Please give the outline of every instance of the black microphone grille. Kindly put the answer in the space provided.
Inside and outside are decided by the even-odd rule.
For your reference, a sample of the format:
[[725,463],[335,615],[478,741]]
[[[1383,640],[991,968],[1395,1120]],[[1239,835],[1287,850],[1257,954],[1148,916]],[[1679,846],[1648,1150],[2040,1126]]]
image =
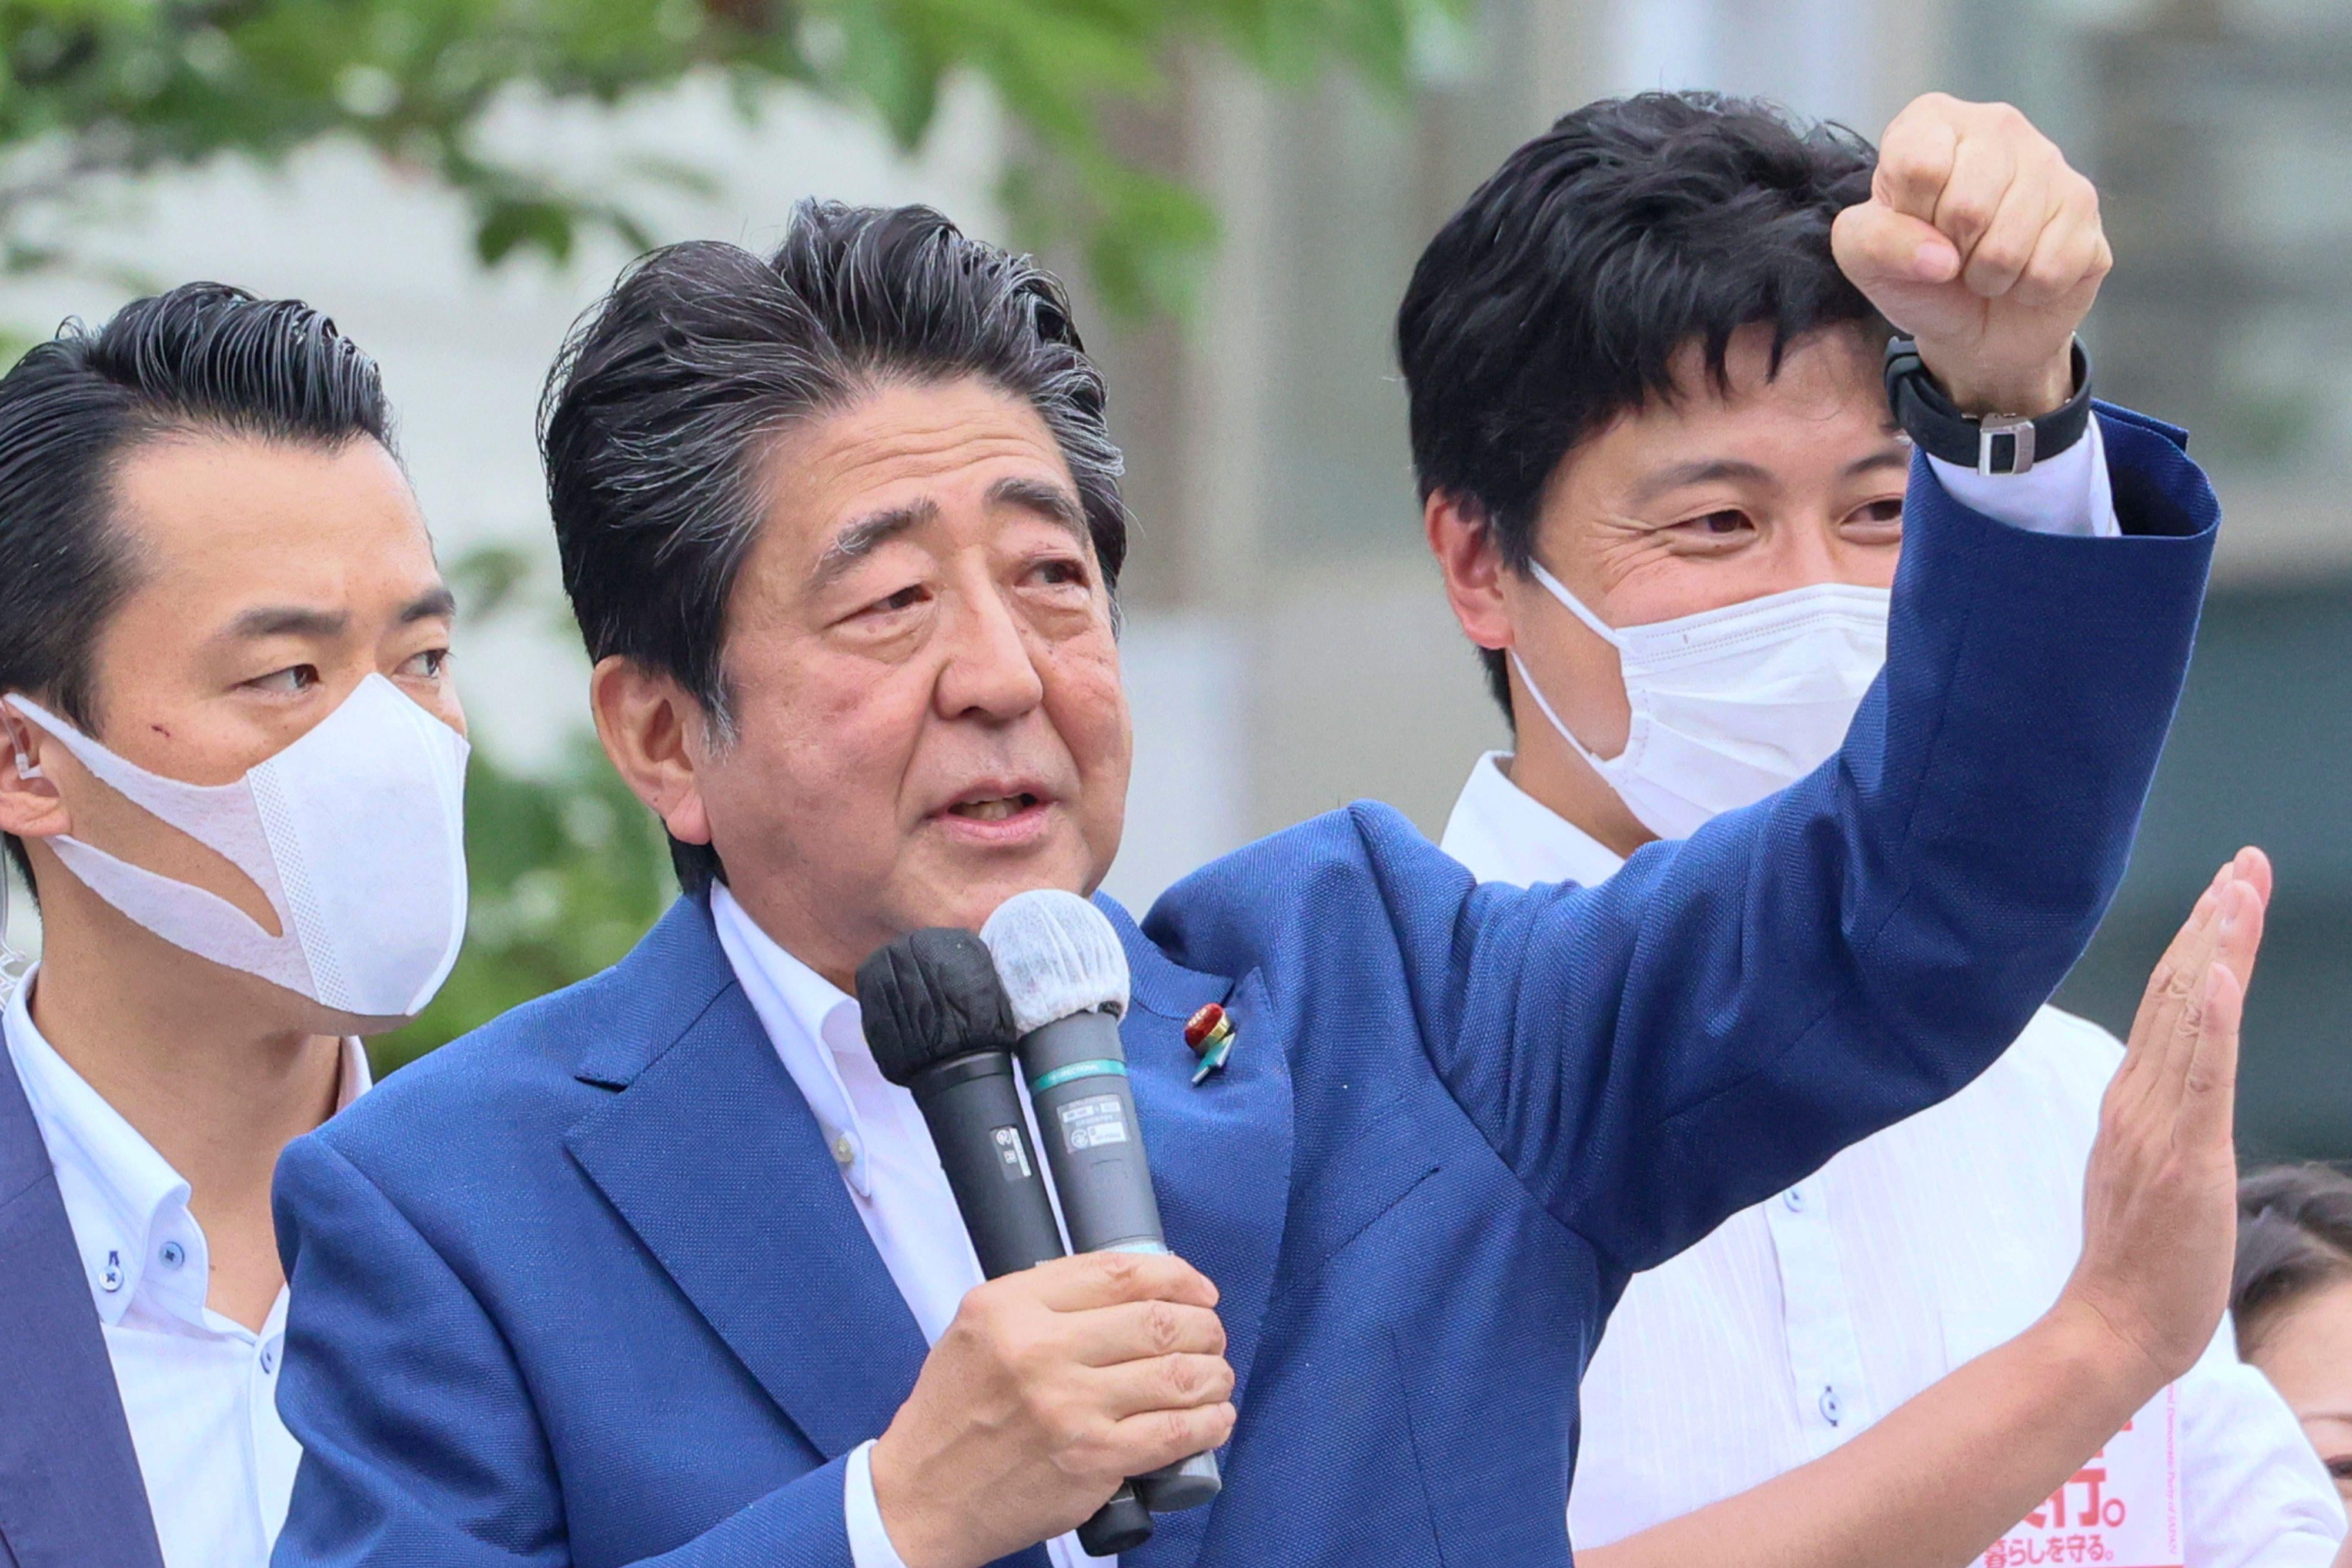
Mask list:
[[898,938],[878,948],[860,965],[856,977],[866,1039],[885,1078],[905,1087],[925,1070],[950,1058],[985,1051],[1010,1051],[1016,1036],[1012,1012],[989,950],[972,932],[952,928],[925,928]]

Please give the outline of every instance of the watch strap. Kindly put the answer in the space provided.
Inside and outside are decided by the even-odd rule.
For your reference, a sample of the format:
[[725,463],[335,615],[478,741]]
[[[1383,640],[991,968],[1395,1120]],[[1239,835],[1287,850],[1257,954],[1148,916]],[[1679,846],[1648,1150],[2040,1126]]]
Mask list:
[[2074,392],[2063,405],[2035,419],[2003,414],[1972,415],[1961,412],[1927,370],[1913,339],[1898,335],[1888,342],[1885,364],[1885,382],[1892,415],[1919,448],[1933,456],[1990,476],[2020,474],[2073,446],[2086,434],[2092,411],[2090,361],[2078,337],[2072,344]]

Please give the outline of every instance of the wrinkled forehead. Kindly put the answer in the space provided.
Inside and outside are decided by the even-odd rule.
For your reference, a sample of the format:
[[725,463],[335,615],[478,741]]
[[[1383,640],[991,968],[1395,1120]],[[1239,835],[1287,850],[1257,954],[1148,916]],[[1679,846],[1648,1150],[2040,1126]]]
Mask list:
[[765,519],[758,551],[772,565],[816,580],[894,537],[936,523],[971,523],[984,517],[1031,517],[1062,528],[1086,540],[1084,514],[1067,462],[1043,418],[1029,402],[970,379],[945,382],[887,382],[776,436],[761,465]]

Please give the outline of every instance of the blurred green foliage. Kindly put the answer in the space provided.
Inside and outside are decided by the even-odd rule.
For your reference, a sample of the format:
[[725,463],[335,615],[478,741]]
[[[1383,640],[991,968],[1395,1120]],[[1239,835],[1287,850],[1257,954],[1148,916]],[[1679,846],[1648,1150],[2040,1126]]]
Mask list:
[[[1003,192],[1025,244],[1078,246],[1100,291],[1116,308],[1142,311],[1180,302],[1191,258],[1214,239],[1213,215],[1189,187],[1117,156],[1104,125],[1117,105],[1165,100],[1171,62],[1192,43],[1224,47],[1263,71],[1295,81],[1333,64],[1398,87],[1407,79],[1420,28],[1446,26],[1465,0],[0,0],[0,267],[21,272],[71,263],[72,205],[92,176],[196,163],[230,152],[271,162],[325,137],[352,138],[446,183],[470,204],[476,248],[486,264],[528,250],[563,258],[583,229],[604,229],[641,250],[651,235],[609,181],[584,189],[488,144],[484,121],[509,94],[616,105],[701,71],[724,76],[748,117],[780,81],[871,110],[900,147],[914,149],[930,129],[947,80],[966,72],[987,80],[1023,133]],[[647,164],[628,172],[691,184],[692,170]]]
[[592,738],[576,736],[554,772],[530,776],[502,766],[488,747],[478,747],[469,765],[467,787],[467,834],[471,900],[466,944],[447,982],[415,1022],[370,1041],[372,1061],[379,1076],[511,1008],[606,967],[625,954],[676,894],[666,841],[652,814],[632,796]]
[[[583,187],[496,141],[494,113],[516,99],[619,106],[696,77],[719,77],[748,120],[785,83],[871,111],[904,151],[924,141],[951,78],[974,75],[991,86],[1016,130],[1001,193],[1024,245],[1075,248],[1106,304],[1129,314],[1181,308],[1217,225],[1197,192],[1117,151],[1110,123],[1123,110],[1165,108],[1187,51],[1219,47],[1275,79],[1298,83],[1335,66],[1401,92],[1430,28],[1454,27],[1475,0],[0,0],[0,273],[100,270],[76,245],[118,179],[236,155],[270,166],[320,141],[354,141],[445,184],[468,204],[477,257],[488,266],[524,253],[565,260],[583,234],[602,232],[642,250],[654,237],[626,193],[702,184],[695,169],[637,159]],[[381,1073],[515,1006],[617,960],[676,894],[660,829],[583,735],[547,770],[518,771],[478,737],[467,794],[472,899],[467,941],[453,974],[423,1018],[371,1043]],[[570,625],[518,551],[488,549],[452,564],[471,631],[505,613],[540,613]],[[460,680],[489,678],[460,659]]]
[[[370,1040],[371,1059],[379,1076],[515,1006],[594,973],[624,956],[677,894],[666,839],[656,820],[629,791],[591,736],[572,736],[551,768],[524,771],[502,762],[493,737],[478,734],[467,775],[466,829],[470,898],[466,942],[453,973],[424,1013],[409,1026]],[[520,549],[496,545],[475,549],[446,566],[463,610],[456,669],[462,694],[468,683],[495,677],[488,666],[467,664],[466,637],[515,616],[542,620],[552,635],[574,636],[570,617]]]

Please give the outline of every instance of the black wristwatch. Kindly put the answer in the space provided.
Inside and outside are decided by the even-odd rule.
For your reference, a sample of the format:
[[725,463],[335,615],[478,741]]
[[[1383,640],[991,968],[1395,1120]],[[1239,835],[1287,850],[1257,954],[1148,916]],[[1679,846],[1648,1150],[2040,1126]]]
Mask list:
[[1887,343],[1884,381],[1894,418],[1920,449],[1936,457],[1990,476],[2021,474],[2070,448],[2085,434],[2091,414],[2091,366],[2079,338],[2072,345],[2074,390],[2069,400],[2056,410],[2034,419],[1999,414],[1979,417],[1963,413],[1925,368],[1913,339],[1897,335]]

